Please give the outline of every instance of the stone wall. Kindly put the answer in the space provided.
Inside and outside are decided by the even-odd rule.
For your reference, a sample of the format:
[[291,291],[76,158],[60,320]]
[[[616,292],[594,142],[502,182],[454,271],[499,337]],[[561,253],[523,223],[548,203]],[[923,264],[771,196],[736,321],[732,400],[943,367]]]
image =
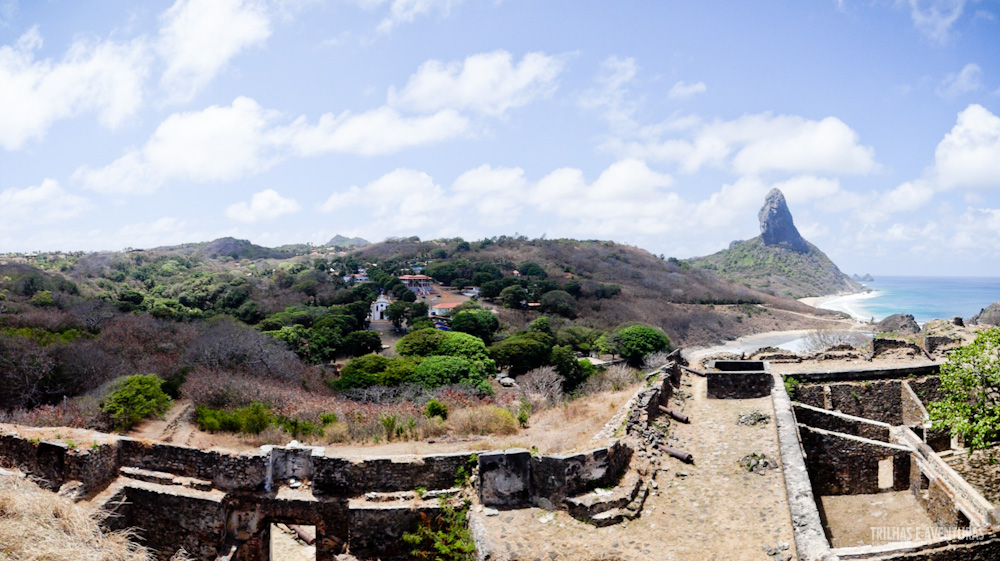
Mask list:
[[890,442],[890,425],[883,423],[839,413],[799,403],[793,403],[793,408],[797,422],[807,426],[884,442]]
[[831,402],[831,409],[855,416],[887,423],[894,426],[903,424],[901,382],[896,380],[877,381],[834,383],[828,384]]
[[707,397],[717,399],[750,399],[769,396],[773,385],[773,379],[770,373],[764,372],[709,372],[707,374]]
[[711,360],[708,365],[709,370],[706,371],[707,385],[707,397],[718,399],[750,399],[769,396],[774,382],[770,372],[769,364],[764,361],[733,361]]
[[132,481],[125,489],[126,506],[123,513],[128,527],[136,528],[136,534],[144,542],[157,551],[159,559],[169,559],[178,549],[183,548],[195,559],[215,559],[226,535],[226,512],[222,493],[205,492],[179,487],[168,493],[159,492],[158,485]]
[[475,454],[471,452],[421,456],[408,456],[358,459],[320,456],[313,456],[312,482],[315,492],[323,494],[350,495],[357,494],[359,490],[366,492],[388,492],[410,490],[420,487],[428,489],[440,489],[453,487],[460,468],[464,468],[471,474],[472,458]]
[[581,453],[532,457],[530,467],[531,489],[531,502],[544,508],[552,509],[562,504],[566,498],[583,493],[598,487],[607,487],[616,484],[627,468],[633,451],[621,441],[616,441],[610,446]]
[[871,494],[879,492],[879,461],[891,457],[894,465],[893,490],[904,490],[910,488],[910,450],[905,447],[799,425],[799,431],[811,482],[816,495],[838,495]]

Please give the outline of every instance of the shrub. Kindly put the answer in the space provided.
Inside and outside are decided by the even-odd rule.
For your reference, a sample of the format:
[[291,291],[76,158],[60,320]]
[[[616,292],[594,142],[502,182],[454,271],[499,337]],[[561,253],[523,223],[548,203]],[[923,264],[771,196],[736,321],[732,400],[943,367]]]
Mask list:
[[468,501],[463,501],[457,508],[442,497],[439,501],[440,513],[436,518],[431,518],[424,514],[420,514],[420,523],[415,532],[404,533],[403,540],[415,548],[411,552],[411,558],[419,560],[448,561],[472,561],[475,557],[475,543],[467,524]]
[[331,387],[339,391],[370,386],[378,383],[378,375],[385,371],[391,363],[391,359],[380,355],[370,354],[351,359],[343,368],[339,378],[330,382]]
[[518,423],[511,411],[494,405],[484,405],[477,407],[466,409],[456,412],[451,421],[456,432],[463,435],[488,435],[492,434],[507,435],[518,433]]
[[648,354],[668,350],[670,346],[670,340],[660,329],[645,325],[633,325],[617,331],[617,352],[633,366],[641,366],[644,357]]
[[448,410],[447,406],[439,401],[435,398],[432,398],[427,404],[425,414],[428,417],[439,417],[442,419],[447,419],[448,414]]
[[109,415],[116,430],[127,430],[139,422],[143,418],[163,415],[169,407],[172,399],[161,389],[162,380],[155,375],[135,375],[124,378],[113,384],[111,393],[105,400],[102,406],[103,411]]
[[254,402],[248,406],[232,410],[218,410],[199,405],[196,409],[196,423],[200,429],[209,432],[238,432],[252,434],[259,434],[270,426],[275,420],[266,406],[261,402]]

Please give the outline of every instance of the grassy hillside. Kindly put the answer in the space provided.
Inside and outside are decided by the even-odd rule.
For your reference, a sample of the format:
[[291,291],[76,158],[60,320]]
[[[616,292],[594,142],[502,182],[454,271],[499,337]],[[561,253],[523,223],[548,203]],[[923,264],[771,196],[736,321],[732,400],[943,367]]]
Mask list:
[[708,271],[727,279],[768,294],[792,298],[827,295],[847,291],[859,291],[863,289],[859,284],[842,273],[826,255],[811,243],[805,242],[810,251],[802,253],[779,246],[767,246],[759,236],[749,240],[735,242],[727,249],[708,256],[686,260],[691,266]]

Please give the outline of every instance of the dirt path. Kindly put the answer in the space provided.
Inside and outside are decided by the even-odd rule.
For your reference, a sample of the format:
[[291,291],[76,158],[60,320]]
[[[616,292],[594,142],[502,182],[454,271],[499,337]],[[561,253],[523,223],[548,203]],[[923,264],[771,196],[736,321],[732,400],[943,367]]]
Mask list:
[[621,525],[597,528],[574,519],[564,512],[549,512],[539,509],[503,511],[498,516],[485,518],[491,541],[500,545],[499,559],[560,559],[589,560],[604,559],[678,561],[721,560],[756,561],[767,558],[766,548],[786,546],[782,558],[794,555],[793,537],[781,467],[759,474],[747,473],[736,462],[749,453],[761,453],[780,463],[777,437],[773,422],[755,426],[736,425],[738,414],[758,409],[774,417],[770,397],[747,400],[710,400],[705,398],[705,379],[686,377],[684,390],[693,393],[683,411],[691,417],[691,425],[671,424],[671,434],[678,439],[674,446],[694,454],[695,465],[687,465],[670,458],[656,479],[657,487],[647,500],[640,518]]
[[194,405],[190,400],[182,399],[174,402],[162,419],[153,419],[144,421],[133,430],[130,435],[137,438],[154,440],[185,445],[191,445],[197,431],[194,421]]

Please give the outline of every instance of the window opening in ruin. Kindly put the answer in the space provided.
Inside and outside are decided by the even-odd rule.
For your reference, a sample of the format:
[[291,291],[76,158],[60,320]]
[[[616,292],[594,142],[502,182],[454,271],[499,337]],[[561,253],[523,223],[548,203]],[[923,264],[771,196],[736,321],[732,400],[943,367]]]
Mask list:
[[270,525],[269,548],[271,561],[311,561],[316,559],[316,549],[315,545],[316,531],[315,525],[299,525],[288,523],[273,523]]
[[959,528],[969,528],[970,524],[970,521],[966,515],[961,511],[957,511],[957,521],[956,526]]
[[879,460],[878,465],[878,490],[891,490],[893,487],[893,458],[892,456]]
[[929,485],[929,479],[925,474],[921,473],[920,475],[919,484],[919,488],[923,490],[928,489]]

